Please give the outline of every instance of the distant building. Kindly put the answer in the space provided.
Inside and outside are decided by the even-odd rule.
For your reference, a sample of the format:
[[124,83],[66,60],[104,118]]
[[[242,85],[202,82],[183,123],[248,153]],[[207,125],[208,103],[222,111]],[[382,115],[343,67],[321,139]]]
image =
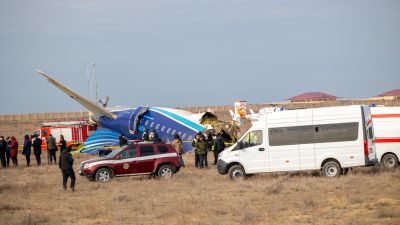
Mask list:
[[338,97],[321,92],[308,92],[292,97],[287,100],[290,100],[292,102],[312,102],[331,101],[336,101]]
[[400,99],[400,89],[395,89],[388,91],[380,94],[372,98],[375,99],[380,99],[391,100]]

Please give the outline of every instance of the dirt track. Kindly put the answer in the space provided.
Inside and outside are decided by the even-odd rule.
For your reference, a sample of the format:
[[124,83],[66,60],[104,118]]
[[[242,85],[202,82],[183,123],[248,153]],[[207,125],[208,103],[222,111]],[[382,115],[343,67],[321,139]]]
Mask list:
[[[21,156],[19,168],[0,169],[0,224],[136,224],[276,224],[400,224],[400,169],[393,171],[382,171],[376,168],[358,169],[337,179],[330,179],[306,173],[294,174],[278,174],[255,176],[243,182],[234,183],[229,181],[226,176],[219,175],[213,167],[207,170],[198,170],[190,165],[183,169],[170,180],[162,180],[133,177],[118,178],[107,184],[99,184],[78,176],[76,192],[62,192],[60,171],[57,166],[44,165],[38,168],[34,161],[32,167],[27,168]],[[77,173],[79,164],[85,157],[77,157],[75,167]],[[186,163],[192,164],[192,159],[187,156]]]

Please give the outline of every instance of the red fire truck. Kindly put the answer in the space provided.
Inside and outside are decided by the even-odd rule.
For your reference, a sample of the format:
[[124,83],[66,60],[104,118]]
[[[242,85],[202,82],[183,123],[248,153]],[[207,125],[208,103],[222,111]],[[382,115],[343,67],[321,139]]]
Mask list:
[[42,124],[41,128],[35,130],[34,134],[42,139],[42,149],[45,150],[47,149],[46,139],[51,133],[54,138],[56,138],[57,144],[59,143],[60,135],[63,135],[67,143],[67,146],[72,145],[76,146],[86,140],[93,128],[87,121],[69,121],[67,122],[51,122]]

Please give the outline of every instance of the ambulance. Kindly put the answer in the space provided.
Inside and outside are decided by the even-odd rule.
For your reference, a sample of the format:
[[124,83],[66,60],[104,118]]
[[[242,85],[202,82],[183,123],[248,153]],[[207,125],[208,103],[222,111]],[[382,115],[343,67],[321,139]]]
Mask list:
[[382,165],[387,168],[394,168],[399,165],[400,153],[400,107],[372,107],[371,110],[374,127],[377,158]]

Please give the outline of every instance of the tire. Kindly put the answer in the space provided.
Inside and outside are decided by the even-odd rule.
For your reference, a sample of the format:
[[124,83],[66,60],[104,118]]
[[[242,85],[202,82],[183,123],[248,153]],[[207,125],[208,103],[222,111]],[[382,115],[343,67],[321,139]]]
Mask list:
[[100,168],[102,169],[99,169],[96,173],[95,177],[96,181],[103,183],[109,182],[110,181],[112,177],[112,173],[109,169],[105,168]]
[[231,167],[228,172],[229,178],[234,181],[244,180],[246,175],[244,169],[241,165],[235,165]]
[[384,166],[384,167],[389,169],[398,167],[399,162],[397,157],[395,157],[397,156],[391,153],[390,153],[388,154],[387,154],[383,157],[381,161],[383,166]]
[[170,165],[162,165],[157,172],[157,176],[160,178],[166,179],[170,179],[174,173],[174,167]]
[[325,163],[322,168],[322,174],[327,177],[336,177],[340,176],[341,170],[341,168],[339,164],[335,161],[329,161]]

